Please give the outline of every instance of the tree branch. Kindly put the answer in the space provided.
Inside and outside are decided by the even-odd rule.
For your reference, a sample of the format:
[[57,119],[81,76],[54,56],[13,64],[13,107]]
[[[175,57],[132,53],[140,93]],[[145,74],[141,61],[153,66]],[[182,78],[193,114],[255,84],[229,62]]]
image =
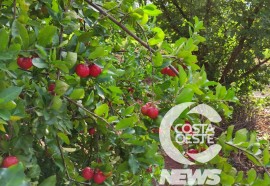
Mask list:
[[228,142],[225,142],[226,144],[237,149],[242,151],[247,154],[248,154],[253,157],[257,160],[261,167],[263,167],[263,168],[265,172],[266,173],[267,173],[270,178],[270,174],[267,169],[258,157],[253,154],[245,149],[242,148]]
[[237,81],[246,77],[250,74],[253,73],[259,69],[259,68],[270,60],[270,57],[260,62],[252,68],[247,71],[240,76],[237,80],[233,81],[231,82],[233,82]]
[[[246,35],[242,35],[239,40],[238,45],[234,48],[226,65],[222,73],[221,77],[219,81],[221,83],[225,83],[226,81],[226,77],[228,74],[234,63],[244,47],[244,44],[247,39],[247,37]],[[245,30],[249,30],[252,26],[255,19],[255,17],[248,17],[247,20],[248,23],[246,28],[245,29]],[[252,15],[252,16],[257,15],[260,10],[262,6],[260,3],[257,7],[256,6]]]
[[[105,10],[89,0],[86,0],[87,3],[98,11],[102,14],[106,16],[114,23],[127,33],[129,35],[135,39],[137,41],[144,47],[152,53],[156,52],[155,51],[154,49],[149,47],[149,45],[128,29],[128,28],[118,21],[111,15],[105,11]],[[178,71],[171,65],[169,65],[169,66],[174,72],[175,73],[178,75],[179,75]]]
[[179,5],[176,0],[172,0],[172,2],[178,10],[185,20],[186,19],[188,22],[189,20],[189,19],[182,9]]
[[172,19],[171,20],[170,14],[163,2],[163,0],[160,4],[160,6],[162,9],[164,13],[164,15],[170,23],[172,27],[172,28],[176,33],[180,33],[180,31],[178,27]]

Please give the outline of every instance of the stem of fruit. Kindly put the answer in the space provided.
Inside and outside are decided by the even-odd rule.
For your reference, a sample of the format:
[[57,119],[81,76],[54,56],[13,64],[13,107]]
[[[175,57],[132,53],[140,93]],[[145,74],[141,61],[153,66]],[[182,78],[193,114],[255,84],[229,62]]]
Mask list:
[[226,142],[224,143],[239,150],[243,151],[243,152],[248,154],[255,158],[256,160],[256,162],[257,160],[262,168],[263,166],[263,168],[265,172],[270,178],[270,174],[267,169],[258,157],[253,154],[245,149],[242,148],[228,142]]
[[[120,22],[116,20],[113,16],[109,14],[99,6],[89,0],[86,0],[87,3],[98,11],[102,14],[106,16],[107,17],[118,26],[137,41],[144,47],[152,53],[156,52],[155,51],[153,48],[149,47],[149,45],[145,42],[132,32]],[[169,65],[169,68],[174,71],[175,74],[179,75],[178,71],[171,65]]]

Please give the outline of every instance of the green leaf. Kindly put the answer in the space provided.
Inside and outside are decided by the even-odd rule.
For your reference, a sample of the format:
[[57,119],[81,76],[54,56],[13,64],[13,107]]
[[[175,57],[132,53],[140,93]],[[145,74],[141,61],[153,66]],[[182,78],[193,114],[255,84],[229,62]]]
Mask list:
[[139,162],[138,161],[133,154],[131,154],[128,161],[129,166],[133,174],[136,174],[139,169]]
[[52,100],[52,103],[51,108],[55,110],[59,110],[61,108],[63,101],[60,97],[61,96],[54,96]]
[[97,47],[94,51],[90,53],[89,58],[90,59],[96,59],[96,58],[105,56],[109,53],[102,47]]
[[247,177],[248,175],[247,180],[250,185],[251,184],[254,182],[257,176],[256,172],[253,168],[251,169],[247,172]]
[[33,65],[38,68],[48,68],[48,66],[42,59],[38,58],[33,58],[32,61]]
[[56,84],[55,88],[55,92],[56,94],[62,96],[60,95],[64,95],[67,90],[69,87],[70,86],[66,83],[60,80],[57,80],[55,84]]
[[268,148],[265,148],[263,151],[263,161],[264,165],[267,165],[269,163],[270,157]]
[[70,141],[67,135],[63,133],[57,133],[58,137],[67,144],[69,145],[70,143]]
[[135,107],[133,106],[129,106],[128,108],[124,110],[123,115],[125,116],[133,113]]
[[240,144],[247,141],[248,130],[244,128],[245,129],[241,129],[239,130],[235,133],[235,137],[233,141],[234,144]]
[[110,90],[115,93],[119,94],[123,94],[122,90],[118,87],[114,86],[110,86],[109,89]]
[[179,66],[179,76],[180,86],[183,86],[187,81],[187,75],[185,71],[182,66]]
[[227,94],[227,90],[226,90],[225,86],[223,86],[220,84],[219,83],[216,87],[216,94],[217,98],[223,99],[226,95]]
[[1,91],[0,94],[0,103],[5,103],[13,100],[17,98],[21,92],[22,91],[22,87],[17,87],[13,86],[15,87],[10,87]]
[[8,121],[9,120],[11,115],[10,111],[9,111],[5,109],[0,109],[0,118],[1,118],[6,121]]
[[57,33],[57,27],[49,25],[44,27],[39,31],[38,38],[37,37],[38,43],[39,45],[44,47],[52,43],[53,38]]
[[255,165],[261,166],[261,163],[253,156],[247,153],[243,153],[247,156],[248,159],[252,161]]
[[39,186],[55,186],[56,184],[56,175],[52,175],[54,176],[51,176],[45,179]]
[[151,30],[154,32],[156,32],[156,34],[153,38],[149,39],[149,45],[155,45],[160,43],[164,40],[165,34],[161,28],[156,27]]
[[107,118],[109,110],[109,106],[107,104],[103,104],[101,105],[100,105],[96,108],[94,112],[99,116],[103,116],[103,114],[105,118],[106,116]]
[[0,45],[0,51],[2,51],[6,50],[8,45],[9,39],[9,33],[3,28],[1,29],[0,30],[0,42],[1,40]]
[[192,89],[188,88],[184,88],[178,96],[177,95],[175,102],[176,100],[176,104],[185,103],[183,102],[188,102],[192,101],[192,100],[194,93]]
[[243,180],[244,174],[244,172],[243,171],[239,171],[236,177],[235,182],[237,183]]
[[133,127],[134,125],[134,118],[132,117],[128,118],[125,118],[119,121],[119,124],[118,122],[115,128],[116,128],[116,130],[124,129],[128,127]]
[[65,60],[67,62],[67,66],[69,69],[73,68],[77,61],[77,53],[71,52],[67,52],[67,54]]
[[232,138],[234,127],[233,125],[232,125],[228,127],[227,132],[226,141],[228,141],[232,140]]
[[46,59],[47,57],[47,53],[45,48],[36,44],[35,47],[39,50],[37,52],[39,55],[39,57],[40,55],[42,59]]
[[194,92],[195,93],[198,95],[202,95],[205,93],[201,91],[197,85],[193,84],[187,84],[186,88],[187,86],[187,88],[191,88]]
[[0,171],[0,180],[1,180],[0,184],[3,186],[29,186],[29,185],[26,180],[26,177],[24,173],[23,165],[21,162],[16,165],[14,165],[8,168],[1,168]]
[[78,89],[74,89],[70,95],[69,97],[72,99],[83,99],[85,95],[85,92],[83,88],[76,88]]
[[153,57],[154,66],[158,67],[162,65],[163,63],[163,58],[161,54],[160,53],[156,53]]
[[236,182],[235,181],[234,177],[230,175],[223,172],[222,171],[220,176],[222,185],[232,185]]
[[15,37],[20,37],[22,41],[22,47],[23,49],[27,49],[29,44],[29,36],[27,31],[24,25],[23,25],[16,20],[15,20],[12,25],[12,35],[15,39]]
[[143,11],[147,14],[151,16],[157,16],[163,12],[159,10],[158,10],[156,6],[153,4],[149,4],[143,7]]

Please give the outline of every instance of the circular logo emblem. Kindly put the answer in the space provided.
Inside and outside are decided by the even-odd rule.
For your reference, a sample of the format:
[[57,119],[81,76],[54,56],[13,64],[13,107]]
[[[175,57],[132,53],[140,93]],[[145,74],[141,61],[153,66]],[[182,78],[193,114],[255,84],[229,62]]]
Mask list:
[[[188,156],[192,158],[188,159],[174,146],[174,145],[171,139],[170,133],[172,125],[177,118],[181,115],[181,113],[196,103],[192,102],[186,102],[188,103],[183,103],[175,106],[168,111],[164,117],[161,123],[160,127],[160,131],[163,131],[159,135],[160,142],[162,147],[167,155],[172,159],[177,162],[183,164],[191,165],[196,164],[189,159],[202,163],[206,163],[215,157],[221,150],[221,146],[217,144],[214,144],[204,151],[196,154],[187,153]],[[205,104],[201,104],[192,108],[187,114],[198,114],[203,116],[211,122],[215,122],[216,123],[221,121],[220,115],[211,107]],[[188,124],[184,124],[181,130],[182,130],[180,135],[184,137],[184,135],[192,133],[192,126],[197,127],[194,131],[201,131],[197,128],[207,126],[213,131],[214,131],[210,124],[196,124],[192,125]],[[196,136],[209,135],[207,134],[199,134],[195,132],[191,135]]]

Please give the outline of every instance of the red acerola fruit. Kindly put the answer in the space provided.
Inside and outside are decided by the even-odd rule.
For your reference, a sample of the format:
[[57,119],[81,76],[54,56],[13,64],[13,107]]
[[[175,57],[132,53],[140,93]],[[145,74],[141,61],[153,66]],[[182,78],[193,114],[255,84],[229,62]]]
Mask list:
[[3,168],[7,168],[13,165],[15,165],[20,161],[16,158],[18,157],[13,156],[9,156],[7,157],[3,160],[2,165]]
[[89,75],[93,77],[95,77],[99,76],[102,71],[102,69],[97,65],[95,64],[91,64],[93,65],[89,65],[88,69],[89,67]]
[[168,74],[169,67],[164,67],[161,71],[161,73],[165,75],[166,74]]
[[146,170],[146,172],[151,173],[152,173],[152,167],[150,165]]
[[25,70],[27,70],[31,68],[33,66],[32,62],[32,58],[30,58],[18,57],[17,59],[17,63],[19,67]]
[[87,167],[83,169],[82,172],[82,176],[87,180],[91,180],[93,178],[94,174],[94,170],[89,167]]
[[[190,149],[189,148],[188,153],[192,154],[196,154],[200,152],[196,149]],[[191,160],[195,160],[190,156],[188,154],[188,158]]]
[[148,116],[152,119],[154,119],[158,117],[159,113],[159,111],[156,107],[152,106],[153,107],[149,107],[147,113]]
[[54,93],[55,85],[55,83],[51,83],[48,87],[48,90],[50,93]]
[[150,107],[150,105],[146,104],[145,106],[144,104],[141,108],[141,112],[143,115],[147,115],[148,111]]
[[102,171],[98,171],[98,172],[94,174],[94,182],[97,184],[101,184],[106,180],[106,176],[104,175]]
[[178,75],[173,71],[173,70],[168,67],[167,74],[168,75],[173,77]]
[[83,64],[78,64],[75,69],[76,73],[79,77],[84,78],[88,76],[89,76],[89,69],[87,65]]
[[90,128],[88,131],[89,135],[94,135],[96,131],[95,128]]

